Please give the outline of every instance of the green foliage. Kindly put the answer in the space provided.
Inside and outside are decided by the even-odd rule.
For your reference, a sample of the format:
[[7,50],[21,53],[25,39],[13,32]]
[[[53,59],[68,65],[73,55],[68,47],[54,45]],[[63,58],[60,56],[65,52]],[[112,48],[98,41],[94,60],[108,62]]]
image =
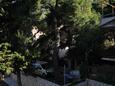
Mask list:
[[12,46],[11,45],[7,43],[2,43],[0,46],[0,70],[7,72],[5,73],[10,73],[13,69],[12,70],[11,64],[12,58],[11,58],[13,55],[9,49],[8,51],[8,47]]
[[[28,59],[30,59],[27,61],[30,61],[34,58],[39,58],[40,57],[40,53],[38,49],[37,48],[32,46],[32,45],[34,41],[33,40],[33,36],[28,36],[26,33],[25,35],[23,31],[19,31],[19,29],[16,34],[17,39],[17,43],[18,45],[16,50],[22,54]],[[16,47],[15,45],[14,47]]]
[[32,38],[26,35],[26,33],[25,35],[23,31],[19,31],[19,29],[16,34],[16,36],[20,42],[20,44],[25,45],[30,44],[28,43],[32,43]]
[[10,48],[11,48],[11,45],[8,43],[1,43],[0,46],[0,70],[1,70],[5,73],[9,74],[13,72],[13,71],[17,69],[21,69],[26,68],[24,67],[28,65],[27,64],[25,60],[25,57],[20,54],[17,52],[12,52]]
[[115,0],[111,0],[112,3],[115,3]]
[[77,28],[82,28],[86,25],[88,24],[91,25],[98,24],[99,22],[99,14],[95,12],[95,11],[92,6],[92,1],[90,0],[76,0],[78,1],[75,0],[76,5],[75,3],[76,8],[75,13],[75,17],[72,17],[75,19],[73,19],[75,23],[75,26],[79,27]]
[[[70,55],[71,59],[76,60],[73,58],[78,57],[78,61],[82,60],[84,61],[85,54],[91,51],[92,53],[95,47],[95,51],[100,49],[100,45],[99,40],[101,41],[103,40],[99,39],[102,33],[101,32],[99,27],[98,27],[100,19],[100,15],[102,6],[106,9],[107,5],[101,4],[106,0],[95,0],[97,1],[95,4],[93,0],[18,0],[14,3],[11,2],[15,0],[2,0],[0,3],[0,44],[0,70],[4,71],[4,72],[9,74],[13,71],[20,70],[18,69],[22,70],[27,67],[27,66],[31,61],[33,59],[38,59],[46,57],[56,57],[57,53],[58,52],[55,52],[55,56],[52,56],[49,51],[58,47],[55,47],[57,40],[58,42],[57,32],[57,28],[61,26],[61,25],[65,26],[58,32],[62,34],[60,36],[64,39],[60,41],[62,42],[65,40],[69,41],[69,43],[65,42],[65,46],[63,43],[64,46],[75,47],[75,50],[72,51],[73,59]],[[41,36],[37,41],[33,40],[33,37],[31,31],[33,29],[32,26],[37,26],[38,30],[40,30],[44,31],[45,35],[46,36]],[[88,66],[84,63],[81,68],[82,73],[84,77],[86,72],[87,69],[86,66]],[[4,42],[8,42],[9,43],[4,43]]]
[[5,12],[3,8],[0,8],[0,16],[3,16]]

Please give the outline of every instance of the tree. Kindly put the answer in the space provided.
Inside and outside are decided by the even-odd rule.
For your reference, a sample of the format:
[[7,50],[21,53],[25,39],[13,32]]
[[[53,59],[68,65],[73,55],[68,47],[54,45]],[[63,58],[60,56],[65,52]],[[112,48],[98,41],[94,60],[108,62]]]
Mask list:
[[[86,57],[88,57],[89,52],[93,49],[96,44],[94,44],[97,38],[98,34],[100,34],[99,28],[98,27],[100,14],[99,14],[97,9],[96,11],[92,5],[93,1],[91,0],[30,0],[26,1],[24,0],[8,1],[4,1],[2,0],[2,2],[0,2],[0,10],[1,8],[0,15],[0,35],[2,39],[0,39],[1,43],[4,42],[8,42],[12,44],[12,51],[16,51],[22,55],[24,55],[29,64],[32,58],[39,58],[41,54],[41,57],[48,57],[48,53],[51,57],[51,53],[45,51],[53,50],[53,53],[52,58],[53,56],[54,69],[57,70],[58,68],[58,50],[61,45],[72,47],[74,46],[77,50],[74,54],[76,56],[72,59],[76,60],[75,59],[77,55],[75,54],[78,50],[79,53],[81,49],[82,51],[83,52],[79,54],[79,58]],[[38,32],[42,31],[46,34],[41,36],[38,40],[33,40],[33,35],[32,37],[31,31],[33,26],[37,26]],[[63,33],[63,32],[67,34],[63,34]],[[59,74],[54,74],[57,75]]]
[[[0,68],[3,72],[8,73],[16,72],[17,76],[17,81],[19,86],[23,86],[21,84],[21,70],[23,70],[23,68],[26,68],[33,58],[37,58],[39,57],[39,53],[37,49],[34,48],[36,47],[32,47],[32,43],[34,42],[33,37],[31,33],[32,27],[32,25],[36,25],[37,20],[32,19],[31,12],[32,7],[35,1],[31,0],[26,1],[22,0],[13,0],[7,1],[2,0],[0,3],[0,34],[1,52],[0,56],[3,61],[1,59],[1,65],[0,63],[1,68]],[[3,43],[5,42],[9,42],[7,43]],[[10,45],[11,44],[12,45],[10,48]]]
[[[11,43],[14,51],[17,51],[23,54],[24,55],[27,53],[24,51],[27,51],[31,49],[32,47],[32,43],[34,42],[33,37],[31,31],[33,29],[32,26],[34,25],[38,25],[38,20],[40,19],[35,19],[32,14],[32,12],[34,5],[38,2],[36,1],[40,2],[37,0],[31,0],[25,1],[23,0],[19,1],[21,0],[16,0],[4,1],[2,0],[0,3],[1,12],[0,13],[1,13],[0,20],[0,34],[1,32],[0,37],[3,39],[0,39],[1,44],[3,42],[7,42]],[[31,53],[30,50],[29,53]],[[24,8],[26,9],[23,9]]]
[[[44,12],[44,17],[42,17],[46,25],[46,30],[45,32],[47,36],[46,37],[48,42],[47,43],[52,41],[55,44],[50,46],[55,49],[53,50],[57,52],[53,53],[56,54],[52,57],[56,58],[57,56],[58,50],[57,48],[61,45],[61,41],[63,41],[64,40],[60,40],[61,35],[60,34],[60,33],[62,29],[68,34],[68,38],[64,38],[67,39],[69,41],[69,45],[67,46],[72,46],[74,44],[75,47],[81,46],[79,47],[84,48],[82,45],[83,43],[83,46],[86,45],[91,41],[90,38],[87,38],[85,40],[85,43],[84,41],[83,41],[85,37],[84,32],[86,35],[90,35],[91,38],[92,36],[91,34],[88,34],[91,28],[92,31],[95,27],[95,26],[99,24],[99,17],[100,17],[99,13],[96,12],[92,6],[92,0],[70,0],[54,0],[49,1],[44,0],[40,2],[42,3],[41,8],[44,9],[43,14]],[[87,47],[85,46],[85,53],[89,51],[89,46]],[[57,29],[61,26],[65,26],[59,30]],[[76,43],[72,43],[74,42],[70,40],[76,40]],[[82,34],[83,32],[83,39],[81,38]],[[86,43],[87,39],[90,41]],[[68,31],[65,30],[68,29]],[[81,42],[82,40],[82,44]],[[56,59],[55,60],[56,62]]]
[[11,45],[8,43],[1,43],[0,46],[0,70],[1,70],[6,74],[10,74],[15,71],[17,75],[17,78],[18,86],[22,86],[21,79],[21,69],[22,71],[25,67],[26,69],[27,63],[24,56],[23,56],[17,52],[11,50]]

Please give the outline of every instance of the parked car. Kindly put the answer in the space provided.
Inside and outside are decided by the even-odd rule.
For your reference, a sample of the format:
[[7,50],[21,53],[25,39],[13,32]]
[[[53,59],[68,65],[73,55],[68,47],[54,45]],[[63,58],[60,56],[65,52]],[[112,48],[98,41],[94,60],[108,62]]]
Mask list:
[[32,69],[32,73],[35,74],[42,76],[46,76],[47,74],[46,68],[45,70],[42,65],[47,64],[47,62],[41,61],[37,61],[32,63],[31,62]]
[[39,76],[45,78],[53,78],[54,76],[54,72],[53,74],[54,71],[52,66],[50,66],[52,65],[47,62],[43,61],[34,61],[36,60],[32,61],[28,66],[27,69],[24,70],[25,75],[31,75],[36,77]]

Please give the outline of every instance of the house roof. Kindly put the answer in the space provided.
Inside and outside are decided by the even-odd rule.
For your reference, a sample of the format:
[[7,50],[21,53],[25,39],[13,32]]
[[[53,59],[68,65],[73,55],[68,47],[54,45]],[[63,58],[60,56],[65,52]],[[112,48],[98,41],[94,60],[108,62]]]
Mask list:
[[105,61],[110,61],[115,62],[115,58],[100,58]]
[[[100,26],[103,27],[106,25],[115,20],[115,16],[112,17],[106,17],[106,18],[103,18],[101,19]],[[113,25],[110,25],[110,26],[113,26]],[[108,26],[108,27],[110,27]]]

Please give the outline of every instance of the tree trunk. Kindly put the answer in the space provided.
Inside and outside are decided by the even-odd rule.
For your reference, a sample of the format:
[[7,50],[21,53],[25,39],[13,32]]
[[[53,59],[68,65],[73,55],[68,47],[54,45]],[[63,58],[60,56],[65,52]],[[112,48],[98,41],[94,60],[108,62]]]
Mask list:
[[[58,54],[59,48],[58,48],[60,45],[60,36],[59,31],[57,25],[57,21],[56,19],[55,30],[55,37],[54,50],[53,48],[54,52],[53,57],[54,66],[54,70],[58,70],[58,58],[59,58]],[[55,71],[55,78],[57,81],[59,73],[58,71]]]
[[[58,51],[58,50],[56,46],[54,45],[55,46],[54,49],[53,60],[54,70],[57,70],[58,68],[58,53],[57,55]],[[56,71],[54,72],[55,80],[59,79],[58,78],[58,71]]]
[[52,29],[55,29],[54,32],[55,35],[54,40],[55,41],[53,45],[53,62],[55,73],[54,71],[55,80],[58,81],[59,81],[59,74],[60,76],[59,70],[60,70],[58,65],[58,61],[59,57],[58,55],[60,43],[60,29],[63,28],[64,25],[62,24],[60,24],[60,19],[58,17],[60,16],[56,15],[59,13],[57,13],[58,9],[58,6],[59,0],[56,0],[56,5],[55,3],[54,11],[51,12],[53,12],[53,16],[52,16],[54,20],[52,21],[54,21],[51,26]]
[[89,67],[88,56],[90,52],[90,51],[87,50],[85,53],[85,58],[86,70],[86,77],[89,78]]
[[17,70],[17,82],[18,86],[22,86],[21,78],[21,74],[20,70]]

